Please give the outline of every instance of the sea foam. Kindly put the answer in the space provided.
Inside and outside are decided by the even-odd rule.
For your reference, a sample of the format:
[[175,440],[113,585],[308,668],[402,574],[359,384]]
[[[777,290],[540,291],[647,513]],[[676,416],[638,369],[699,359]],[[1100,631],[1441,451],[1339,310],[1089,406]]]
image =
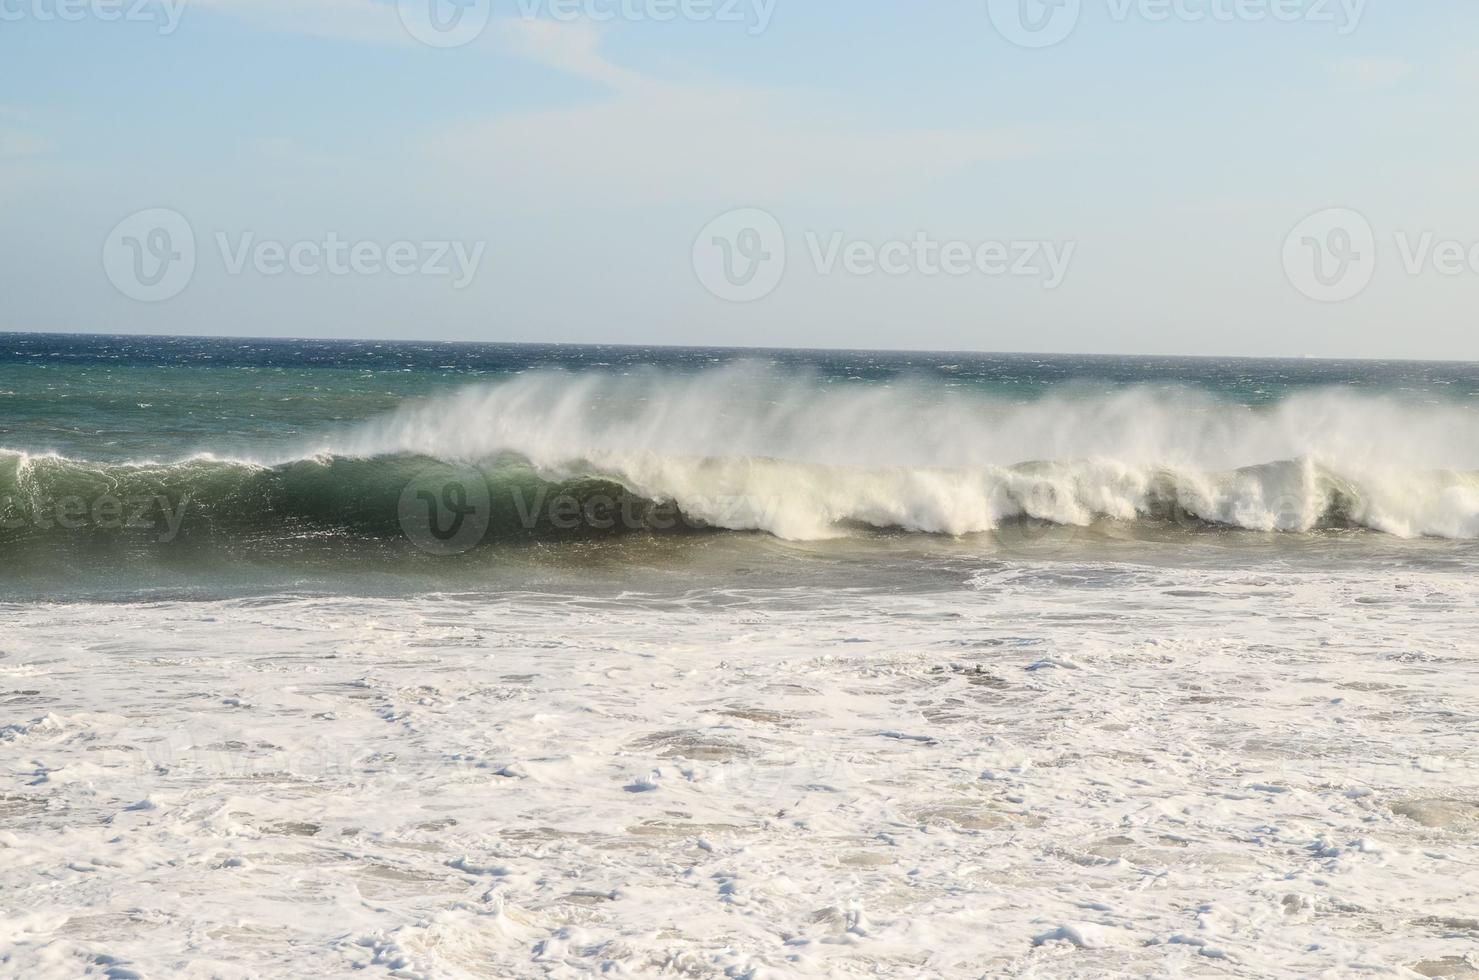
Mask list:
[[952,534],[986,531],[1017,517],[1080,525],[1102,519],[1182,518],[1267,531],[1305,531],[1328,526],[1362,526],[1399,536],[1479,537],[1479,413],[1468,407],[1337,390],[1301,393],[1269,406],[1246,406],[1191,389],[1065,390],[1029,402],[921,381],[866,387],[796,375],[778,381],[744,365],[688,375],[648,372],[620,376],[540,372],[411,405],[306,452],[376,456],[413,453],[447,460],[478,461],[506,452],[522,456],[546,479],[600,478],[653,500],[675,500],[686,512],[723,527],[765,530],[786,538],[810,539],[834,535],[850,524]]

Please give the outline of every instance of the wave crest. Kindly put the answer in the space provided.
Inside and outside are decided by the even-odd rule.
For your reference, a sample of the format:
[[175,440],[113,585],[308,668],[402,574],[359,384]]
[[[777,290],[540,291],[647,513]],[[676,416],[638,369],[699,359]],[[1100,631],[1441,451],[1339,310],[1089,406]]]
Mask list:
[[991,530],[1007,519],[1029,518],[1077,526],[1104,519],[1186,519],[1264,531],[1308,531],[1326,527],[1365,527],[1399,536],[1479,537],[1479,415],[1471,406],[1415,402],[1338,390],[1303,393],[1266,408],[1235,404],[1198,391],[1141,388],[1115,391],[1072,389],[1032,402],[924,381],[884,386],[825,382],[813,376],[781,376],[743,364],[682,377],[655,371],[620,376],[542,372],[408,406],[319,449],[362,455],[419,452],[450,460],[477,460],[515,452],[547,480],[598,476],[653,500],[668,500],[723,527],[764,530],[793,540],[827,537],[855,524],[958,535]]
[[[682,376],[652,372],[622,376],[539,373],[427,400],[271,459],[241,459],[201,454],[173,463],[104,464],[14,453],[0,455],[0,539],[15,543],[54,531],[56,522],[35,520],[62,499],[89,501],[107,495],[160,502],[158,519],[171,520],[163,504],[191,502],[177,530],[197,542],[246,540],[269,550],[290,539],[396,539],[402,493],[429,465],[461,466],[488,490],[490,538],[666,529],[652,514],[670,504],[681,526],[767,532],[784,539],[813,540],[845,534],[857,526],[953,535],[987,532],[1021,519],[1084,527],[1099,521],[1151,521],[1287,532],[1362,527],[1402,537],[1479,538],[1479,416],[1470,408],[1332,391],[1303,394],[1257,409],[1188,390],[1065,391],[1032,403],[924,382],[885,386],[836,383],[739,367]],[[628,518],[562,526],[547,507],[551,500],[571,503],[577,515],[593,500],[620,504]]]

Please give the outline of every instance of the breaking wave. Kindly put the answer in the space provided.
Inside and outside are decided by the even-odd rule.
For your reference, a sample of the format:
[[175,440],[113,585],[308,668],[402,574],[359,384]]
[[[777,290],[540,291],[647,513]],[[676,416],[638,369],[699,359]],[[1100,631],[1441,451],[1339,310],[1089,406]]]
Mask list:
[[924,381],[883,386],[776,377],[743,366],[681,376],[655,372],[621,375],[534,373],[405,406],[390,415],[258,459],[198,455],[172,462],[99,463],[0,450],[0,542],[18,549],[83,531],[92,548],[127,539],[207,548],[226,540],[268,552],[315,539],[394,541],[402,535],[407,488],[419,480],[479,482],[475,499],[487,499],[489,544],[510,538],[713,529],[764,532],[789,540],[815,540],[872,528],[952,535],[988,532],[1021,519],[1083,526],[1103,521],[1176,523],[1282,533],[1357,527],[1400,537],[1479,538],[1479,416],[1471,407],[1336,391],[1307,392],[1266,407],[1249,407],[1186,389],[1068,390],[1032,402]]

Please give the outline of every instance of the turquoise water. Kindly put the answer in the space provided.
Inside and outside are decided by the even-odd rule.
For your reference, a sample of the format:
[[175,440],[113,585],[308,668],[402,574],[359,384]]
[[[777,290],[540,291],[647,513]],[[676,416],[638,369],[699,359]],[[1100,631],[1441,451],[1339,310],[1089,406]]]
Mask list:
[[123,460],[196,452],[269,447],[283,440],[390,411],[406,400],[539,369],[620,372],[651,366],[687,373],[741,360],[758,360],[782,370],[808,370],[827,383],[880,384],[916,375],[1010,397],[1032,398],[1065,384],[1195,386],[1246,404],[1270,404],[1295,391],[1335,387],[1434,401],[1479,400],[1479,364],[1462,363],[999,355],[503,345],[0,334],[0,447],[32,452],[51,451],[80,458]]
[[35,335],[4,334],[0,344],[0,582],[21,595],[523,588],[594,576],[617,587],[643,581],[768,579],[805,585],[824,577],[926,581],[990,560],[1069,560],[1086,552],[1196,555],[1252,549],[1296,559],[1468,562],[1479,526],[1479,364],[635,348]]

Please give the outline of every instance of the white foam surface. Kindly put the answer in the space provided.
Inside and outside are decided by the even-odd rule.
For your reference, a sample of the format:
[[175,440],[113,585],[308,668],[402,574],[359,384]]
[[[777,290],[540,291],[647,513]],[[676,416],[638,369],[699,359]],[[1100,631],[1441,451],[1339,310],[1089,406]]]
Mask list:
[[911,976],[1474,976],[1479,926],[1479,582],[1438,571],[1181,570],[1064,563],[985,569],[954,592],[906,596],[756,591],[610,599],[531,596],[0,606],[0,976],[218,977]]

